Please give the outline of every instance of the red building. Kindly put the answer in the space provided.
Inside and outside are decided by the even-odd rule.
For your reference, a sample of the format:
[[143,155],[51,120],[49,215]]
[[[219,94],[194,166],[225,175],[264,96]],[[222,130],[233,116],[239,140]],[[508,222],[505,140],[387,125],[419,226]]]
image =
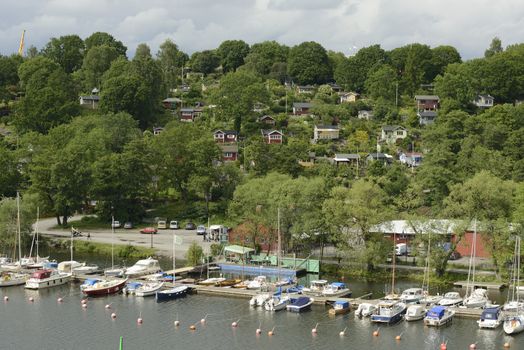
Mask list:
[[415,98],[417,105],[417,110],[418,112],[427,111],[436,111],[439,107],[439,97],[434,95],[416,95]]
[[275,130],[263,130],[265,129],[261,130],[262,135],[268,144],[282,144],[283,142],[283,134],[281,131]]
[[234,144],[230,145],[226,145],[220,144],[219,147],[221,148],[222,152],[222,160],[227,162],[228,161],[236,161],[238,158],[238,145]]
[[181,116],[180,120],[186,122],[193,122],[195,118],[199,116],[202,112],[202,109],[198,108],[183,108],[180,110]]
[[235,131],[230,130],[226,130],[222,131],[223,130],[218,130],[213,133],[214,140],[215,142],[220,143],[236,143],[238,140],[238,133]]

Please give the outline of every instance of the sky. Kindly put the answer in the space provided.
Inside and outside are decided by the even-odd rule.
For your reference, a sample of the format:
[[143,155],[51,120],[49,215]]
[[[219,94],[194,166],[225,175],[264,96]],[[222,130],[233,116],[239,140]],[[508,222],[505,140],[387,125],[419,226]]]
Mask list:
[[75,33],[84,38],[97,31],[108,32],[128,46],[128,56],[132,56],[138,43],[147,43],[155,54],[162,42],[170,37],[185,53],[217,48],[223,40],[240,39],[250,44],[271,39],[290,46],[306,41],[316,41],[328,49],[352,55],[360,48],[379,43],[386,50],[417,42],[432,46],[451,45],[457,48],[464,59],[481,57],[495,35],[500,38],[504,46],[524,41],[524,7],[521,0],[300,0],[87,0],[2,0],[0,14],[0,53],[6,55],[17,51],[22,30],[26,29],[26,47],[33,45],[40,49],[53,37]]

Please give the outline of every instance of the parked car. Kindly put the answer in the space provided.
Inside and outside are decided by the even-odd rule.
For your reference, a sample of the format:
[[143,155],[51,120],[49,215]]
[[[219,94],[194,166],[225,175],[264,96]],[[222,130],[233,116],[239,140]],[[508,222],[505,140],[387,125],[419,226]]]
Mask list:
[[112,223],[112,227],[115,228],[119,228],[121,227],[121,223],[118,221],[114,220]]
[[128,221],[129,222],[125,222],[124,225],[124,229],[131,229],[133,228],[133,224],[132,223]]
[[145,228],[141,230],[140,229],[140,233],[145,234],[155,234],[159,231],[156,228],[152,227],[147,227]]
[[194,223],[190,222],[188,222],[185,227],[186,230],[192,230],[196,229],[196,227]]
[[196,230],[197,235],[205,235],[206,233],[206,227],[203,225],[199,225]]
[[158,229],[167,229],[167,220],[162,219],[158,221],[157,224]]
[[179,225],[178,221],[172,220],[171,222],[170,220],[169,228],[172,229],[178,229],[180,228]]

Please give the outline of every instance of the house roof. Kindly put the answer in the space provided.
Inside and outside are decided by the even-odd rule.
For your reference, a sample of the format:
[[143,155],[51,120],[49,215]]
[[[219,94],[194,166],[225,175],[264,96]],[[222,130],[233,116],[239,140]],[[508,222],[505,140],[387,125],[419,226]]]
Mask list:
[[375,153],[369,153],[367,157],[370,157],[376,160],[377,159],[389,159],[394,158],[390,155],[378,152],[373,152]]
[[311,85],[298,85],[297,87],[300,89],[314,89],[315,87]]
[[295,102],[294,104],[293,102],[293,107],[296,108],[311,108],[312,104],[307,102]]
[[180,111],[183,112],[195,112],[195,109],[193,108],[181,108]]
[[479,94],[478,97],[485,99],[494,99],[494,97],[488,94],[487,95],[483,94]]
[[401,126],[391,125],[387,125],[382,127],[382,130],[387,131],[392,131],[399,130],[397,129],[407,130],[407,129]]
[[335,156],[333,159],[336,161],[343,161],[356,160],[360,159],[360,155],[358,154],[335,154]]
[[272,134],[277,133],[281,135],[283,135],[283,133],[282,132],[277,130],[273,130],[261,129],[261,132],[263,136],[267,136]]
[[229,245],[224,248],[224,252],[228,252],[236,254],[245,254],[250,253],[255,251],[255,250],[251,248],[245,247],[238,245]]
[[214,134],[219,134],[221,133],[227,135],[237,135],[238,133],[236,131],[232,130],[218,130],[214,131]]
[[276,119],[269,115],[265,115],[261,117],[260,116],[259,121],[262,121],[268,119],[274,120]]
[[361,114],[373,114],[373,111],[369,110],[359,110],[358,112],[359,116]]
[[101,98],[97,95],[84,95],[79,97],[84,100],[88,100],[99,101],[100,99]]
[[420,111],[422,112],[418,112],[418,116],[421,117],[435,117],[437,116],[437,112],[435,111]]
[[435,95],[415,95],[415,100],[434,100],[439,101],[439,97]]
[[223,152],[238,153],[238,145],[234,144],[235,145],[219,145],[219,146]]
[[315,125],[315,129],[319,129],[334,130],[339,130],[339,126],[337,125]]
[[349,96],[351,95],[358,96],[361,94],[354,92],[340,92],[339,95],[342,96]]
[[165,99],[161,102],[168,103],[181,103],[182,101],[181,99],[173,97],[170,97]]
[[369,228],[371,232],[386,233],[393,233],[409,235],[413,235],[417,233],[421,233],[425,234],[429,233],[452,234],[454,230],[460,223],[460,221],[456,221],[441,219],[431,219],[433,220],[421,221],[415,220],[411,221],[405,220],[391,220]]

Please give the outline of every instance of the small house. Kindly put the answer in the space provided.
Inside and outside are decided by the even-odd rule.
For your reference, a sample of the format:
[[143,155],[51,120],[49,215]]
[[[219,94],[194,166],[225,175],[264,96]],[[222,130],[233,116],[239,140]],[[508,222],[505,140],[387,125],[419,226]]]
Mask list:
[[180,112],[181,116],[181,121],[186,122],[193,122],[195,118],[199,116],[201,114],[202,110],[203,109],[197,108],[181,108]]
[[268,130],[262,129],[261,132],[263,137],[268,144],[279,144],[283,143],[283,134],[281,131],[275,130]]
[[416,113],[419,119],[419,124],[422,126],[433,124],[437,116],[437,112],[435,111],[420,111]]
[[434,111],[438,110],[439,106],[439,97],[435,95],[416,95],[415,98],[417,106],[417,111]]
[[238,152],[239,152],[237,144],[233,144],[227,145],[227,144],[219,145],[219,146],[222,152],[222,157],[223,161],[227,162],[230,161],[236,161],[238,158]]
[[293,104],[293,114],[296,115],[305,115],[309,114],[310,108],[311,110],[312,105],[311,103],[303,102],[296,102],[294,103]]
[[238,140],[238,133],[235,131],[231,130],[227,130],[221,131],[223,130],[218,130],[214,132],[213,137],[215,142],[220,143],[236,143]]
[[162,127],[153,127],[153,135],[156,135],[154,136],[158,135],[164,131],[164,128]]
[[311,85],[297,85],[297,92],[300,94],[310,94],[314,93],[315,87]]
[[393,157],[390,155],[378,152],[373,152],[375,153],[370,153],[366,158],[367,161],[370,162],[375,161],[379,161],[390,164],[393,160]]
[[407,129],[401,126],[383,126],[381,130],[381,140],[389,144],[394,144],[399,140],[403,139],[407,137]]
[[372,120],[374,116],[372,111],[368,110],[362,110],[358,111],[358,119],[371,120]]
[[313,138],[316,143],[319,140],[335,140],[339,138],[339,127],[335,125],[315,125],[314,130],[314,134]]
[[269,115],[265,115],[259,118],[258,117],[258,122],[261,123],[268,125],[274,126],[276,123],[276,119]]
[[482,108],[488,108],[493,107],[494,103],[494,97],[490,95],[477,95],[477,96],[473,102],[477,107]]
[[421,165],[423,157],[422,153],[414,152],[408,152],[404,153],[400,153],[399,159],[400,163],[404,164],[410,167],[417,167]]
[[173,110],[176,109],[179,104],[181,104],[182,100],[178,98],[170,97],[171,98],[167,98],[162,101],[162,104],[164,108]]
[[329,88],[330,87],[333,92],[338,93],[342,91],[342,87],[335,83],[328,83]]
[[333,161],[337,166],[340,164],[348,164],[357,163],[360,159],[360,155],[358,154],[342,154],[338,153],[340,154],[335,154]]
[[339,93],[339,102],[342,103],[349,103],[356,102],[358,99],[360,95],[358,93],[354,92],[343,92]]
[[87,108],[96,109],[98,108],[98,105],[100,100],[100,96],[96,95],[82,95],[84,96],[80,96],[79,101],[80,99],[80,105]]
[[253,112],[261,113],[269,108],[268,106],[262,103],[258,102],[255,102],[253,106]]

